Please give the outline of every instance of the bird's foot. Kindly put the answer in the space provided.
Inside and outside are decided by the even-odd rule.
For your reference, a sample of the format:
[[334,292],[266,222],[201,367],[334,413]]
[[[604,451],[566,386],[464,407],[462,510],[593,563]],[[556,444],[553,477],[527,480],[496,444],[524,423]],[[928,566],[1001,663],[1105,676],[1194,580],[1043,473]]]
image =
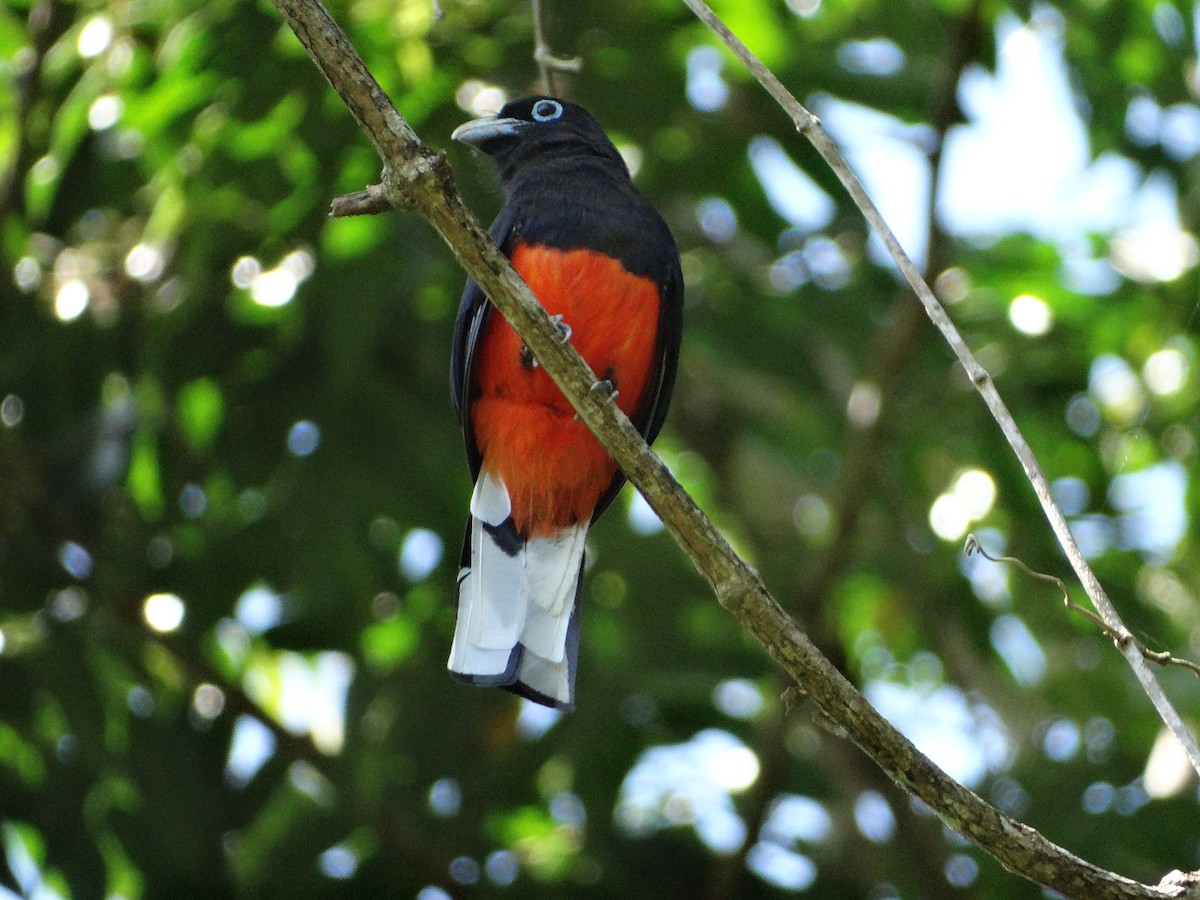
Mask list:
[[592,392],[604,395],[610,401],[615,401],[619,395],[619,391],[616,386],[615,382],[609,378],[603,378],[594,383],[591,387]]
[[565,344],[570,341],[572,334],[572,329],[570,325],[564,322],[564,318],[563,314],[556,314],[550,317],[552,323],[556,326],[560,333],[560,343]]

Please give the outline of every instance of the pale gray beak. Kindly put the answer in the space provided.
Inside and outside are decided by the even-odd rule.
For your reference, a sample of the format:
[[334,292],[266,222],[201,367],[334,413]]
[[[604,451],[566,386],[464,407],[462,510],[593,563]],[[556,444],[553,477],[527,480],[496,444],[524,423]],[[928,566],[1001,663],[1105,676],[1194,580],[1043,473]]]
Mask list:
[[451,139],[472,145],[478,146],[494,138],[505,137],[514,135],[523,127],[530,124],[519,119],[504,117],[490,116],[468,121],[457,127],[451,135]]

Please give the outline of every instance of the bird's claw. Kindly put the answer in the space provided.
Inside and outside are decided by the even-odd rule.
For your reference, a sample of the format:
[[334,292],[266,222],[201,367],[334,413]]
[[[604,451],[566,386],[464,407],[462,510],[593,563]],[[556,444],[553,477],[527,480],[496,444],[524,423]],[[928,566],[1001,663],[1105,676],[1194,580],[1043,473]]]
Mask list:
[[556,314],[550,317],[552,323],[556,326],[560,333],[560,343],[565,344],[570,341],[572,334],[572,329],[570,325],[564,322],[564,318],[563,314]]
[[[615,401],[619,395],[619,391],[616,386],[614,381],[608,378],[604,378],[597,381],[592,384],[590,390],[591,392],[604,395],[608,401]],[[576,422],[582,419],[577,412],[573,417]]]
[[615,401],[619,395],[619,391],[612,380],[605,378],[597,381],[591,386],[591,390],[596,393],[606,394],[608,401]]

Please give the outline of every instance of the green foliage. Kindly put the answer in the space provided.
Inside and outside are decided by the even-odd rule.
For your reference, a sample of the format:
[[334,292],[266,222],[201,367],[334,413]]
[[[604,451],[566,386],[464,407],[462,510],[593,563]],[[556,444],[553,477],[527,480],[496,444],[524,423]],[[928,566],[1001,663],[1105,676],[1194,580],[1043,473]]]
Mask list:
[[[719,606],[672,542],[625,496],[591,533],[577,711],[556,721],[501,693],[459,687],[445,673],[469,481],[446,387],[450,335],[463,275],[431,230],[409,215],[330,220],[328,200],[376,180],[380,163],[268,2],[9,2],[0,11],[0,886],[23,896],[119,897],[400,896],[616,897],[767,897],[806,887],[811,897],[1042,895],[945,832],[842,741],[814,727],[805,708],[784,716],[777,669]],[[683,252],[689,306],[680,381],[660,450],[674,471],[826,653],[974,789],[1079,855],[1145,882],[1196,865],[1196,788],[1179,779],[1155,714],[1105,637],[1022,573],[962,558],[962,532],[1064,578],[1068,569],[1008,448],[927,323],[868,248],[867,230],[833,178],[754,82],[713,41],[679,3],[545,3],[554,50],[586,61],[569,86],[638,162],[636,181],[669,219]],[[1020,26],[1063,53],[1089,159],[1123,160],[1136,187],[1153,172],[1176,192],[1181,222],[1139,244],[1134,213],[1085,223],[1068,239],[1026,223],[928,235],[931,280],[1014,410],[1124,616],[1151,645],[1198,657],[1197,410],[1195,24],[1192,8],[1170,3],[881,3],[864,0],[728,0],[717,8],[792,90],[818,107],[833,97],[889,116],[877,139],[928,160],[976,116],[959,87],[1004,65],[994,37]],[[377,78],[428,144],[447,151],[464,191],[485,221],[500,201],[487,167],[448,139],[479,91],[535,89],[529,5],[491,0],[446,3],[370,1],[332,5]],[[831,200],[828,222],[793,225],[771,191],[788,173],[755,174],[750,156],[766,137]],[[1185,714],[1200,704],[1200,684],[1184,672],[1163,672],[1164,685]],[[707,113],[688,101],[700,65],[726,93]],[[1147,247],[1178,247],[1176,271],[1146,269]],[[1163,516],[1179,519],[1164,545],[1149,540]],[[1062,204],[1100,188],[1086,180]]]

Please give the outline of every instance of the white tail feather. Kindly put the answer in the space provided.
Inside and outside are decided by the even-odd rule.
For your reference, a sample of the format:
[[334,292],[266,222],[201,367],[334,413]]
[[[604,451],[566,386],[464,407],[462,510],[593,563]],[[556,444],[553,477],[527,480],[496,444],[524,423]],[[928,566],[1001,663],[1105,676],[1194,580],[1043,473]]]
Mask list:
[[470,620],[468,633],[472,644],[480,648],[512,650],[524,629],[527,603],[521,596],[522,577],[525,567],[525,552],[523,547],[515,556],[508,555],[485,529],[483,520],[473,517],[471,538],[472,554],[471,572],[460,587],[460,605],[466,597]]
[[524,603],[519,596],[524,566],[524,549],[519,550],[516,556],[510,556],[499,547],[483,525],[499,525],[508,517],[511,505],[503,482],[484,471],[480,473],[471,502],[471,565],[459,586],[459,606],[454,640],[448,665],[452,671],[470,675],[493,676],[504,673],[524,625]]
[[511,513],[511,501],[505,485],[501,479],[493,475],[485,469],[481,471],[474,487],[470,505],[471,514],[486,523],[495,526],[500,525]]
[[498,676],[506,672],[510,660],[512,647],[491,649],[480,647],[470,639],[469,632],[474,610],[469,597],[478,594],[473,583],[477,576],[470,572],[461,583],[458,616],[448,666],[451,671],[481,677]]
[[565,658],[557,662],[552,662],[532,653],[527,649],[523,655],[517,671],[517,678],[528,687],[565,705],[569,705],[572,700],[569,667],[568,662]]
[[526,544],[526,563],[521,585],[522,595],[527,598],[525,620],[520,640],[528,651],[553,663],[563,662],[566,633],[576,595],[576,588],[585,545],[587,524],[577,524],[563,529],[551,536],[533,538]]
[[[448,666],[451,671],[478,683],[509,686],[517,682],[566,709],[572,705],[574,652],[566,648],[586,541],[587,523],[569,526],[552,535],[535,537],[520,544],[513,556],[504,551],[495,534],[495,528],[511,529],[511,501],[503,481],[486,470],[480,472],[471,501],[470,561],[460,580],[458,614]],[[516,652],[521,658],[512,671]]]

